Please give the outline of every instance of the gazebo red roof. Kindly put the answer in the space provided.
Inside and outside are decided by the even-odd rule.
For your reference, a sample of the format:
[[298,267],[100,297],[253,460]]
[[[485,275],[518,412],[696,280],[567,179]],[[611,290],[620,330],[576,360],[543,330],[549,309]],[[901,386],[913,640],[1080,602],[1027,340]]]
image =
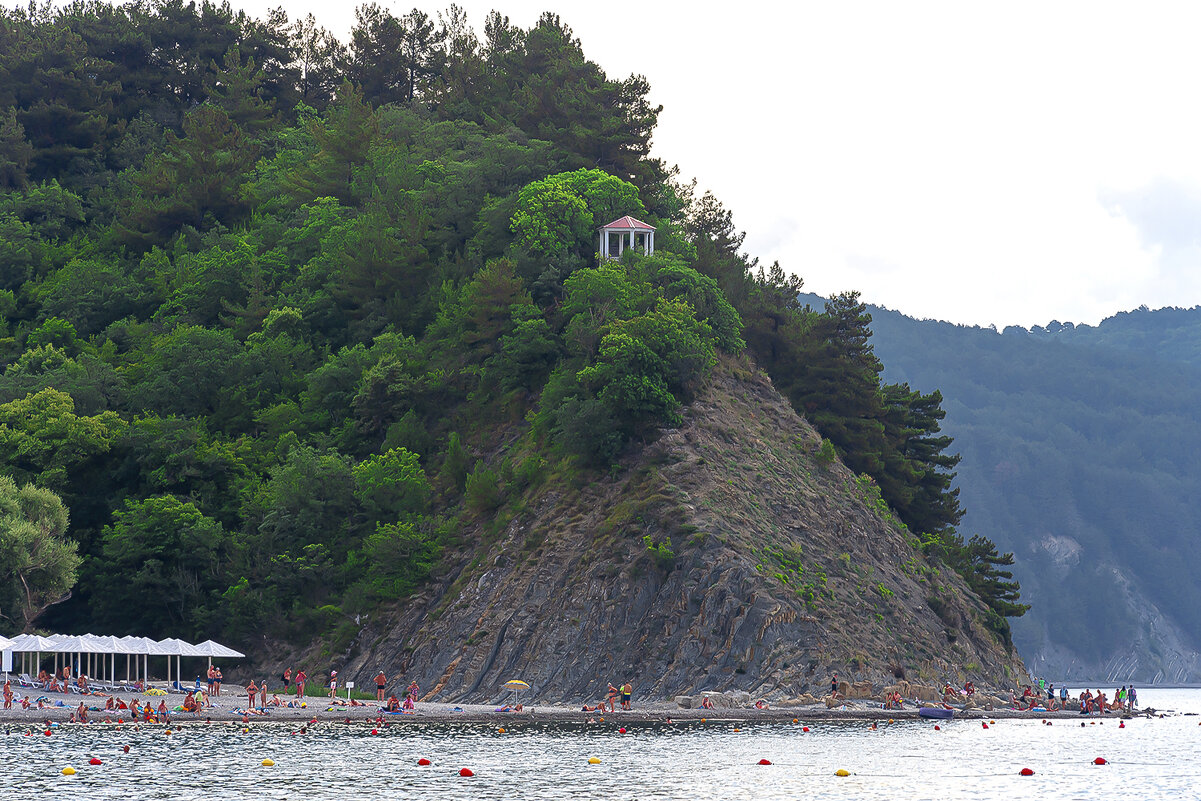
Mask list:
[[656,231],[655,227],[627,215],[620,218],[604,226],[603,229],[622,229],[642,231]]

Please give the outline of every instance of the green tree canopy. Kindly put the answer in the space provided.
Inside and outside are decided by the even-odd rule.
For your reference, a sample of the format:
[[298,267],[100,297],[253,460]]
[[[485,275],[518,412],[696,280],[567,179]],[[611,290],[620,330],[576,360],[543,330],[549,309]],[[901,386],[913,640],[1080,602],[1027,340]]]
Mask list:
[[11,478],[0,474],[0,604],[0,615],[25,632],[30,631],[34,624],[49,607],[68,599],[75,583],[80,562],[76,544],[65,538],[68,522],[68,513],[60,498],[51,491],[28,484],[19,488]]

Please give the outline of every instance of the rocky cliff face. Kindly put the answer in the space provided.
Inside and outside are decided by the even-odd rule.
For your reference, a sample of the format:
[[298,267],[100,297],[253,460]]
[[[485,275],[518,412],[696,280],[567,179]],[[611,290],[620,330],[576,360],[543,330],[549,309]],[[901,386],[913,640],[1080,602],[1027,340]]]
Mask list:
[[664,432],[614,476],[577,488],[549,481],[530,493],[523,512],[489,540],[487,520],[476,523],[477,550],[445,580],[360,632],[339,673],[363,683],[381,667],[392,676],[419,680],[428,699],[473,701],[500,697],[502,682],[517,677],[530,683],[541,701],[599,699],[608,682],[632,681],[641,697],[663,697],[704,690],[742,690],[772,699],[828,687],[830,674],[889,685],[901,677],[1010,686],[1025,675],[1024,665],[980,626],[983,609],[951,571],[938,571],[913,549],[871,490],[837,462],[824,467],[814,458],[821,440],[759,372],[730,360],[720,365],[687,410],[681,428]]

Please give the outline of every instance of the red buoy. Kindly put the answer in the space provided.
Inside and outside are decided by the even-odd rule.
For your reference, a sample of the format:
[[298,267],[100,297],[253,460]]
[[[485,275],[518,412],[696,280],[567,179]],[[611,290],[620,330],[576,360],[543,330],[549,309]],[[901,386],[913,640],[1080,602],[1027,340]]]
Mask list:
[[1120,722],[1119,724],[1119,728],[1125,728],[1125,726],[1124,722]]
[[1023,768],[1019,773],[1019,775],[1024,776],[1030,776],[1034,775],[1034,771],[1029,768]]
[[803,732],[809,732],[810,730],[808,726],[804,726],[802,729]]
[[44,735],[48,737],[52,734],[51,730],[48,729],[44,731]]
[[459,775],[463,777],[472,777],[476,774],[470,769],[465,767],[460,769]]
[[93,757],[89,761],[89,765],[100,765],[103,763],[99,758]]
[[758,764],[761,765],[770,765],[773,763],[772,762],[765,758],[760,760],[759,760]]
[[984,729],[988,729],[989,727],[988,723],[982,723],[982,728]]
[[1101,757],[1098,757],[1093,760],[1094,765],[1103,765],[1107,764],[1107,760]]
[[372,735],[378,735],[378,730],[374,728],[373,728],[370,733]]
[[130,749],[128,745],[124,745],[123,748],[123,752],[128,754]]
[[936,724],[934,727],[934,728],[936,731],[940,731],[941,729],[941,727],[940,726]]
[[431,765],[431,761],[427,758],[422,757],[417,760],[417,764],[421,766],[427,766]]
[[627,732],[626,728],[622,727],[620,728],[619,728],[618,732],[623,734]]

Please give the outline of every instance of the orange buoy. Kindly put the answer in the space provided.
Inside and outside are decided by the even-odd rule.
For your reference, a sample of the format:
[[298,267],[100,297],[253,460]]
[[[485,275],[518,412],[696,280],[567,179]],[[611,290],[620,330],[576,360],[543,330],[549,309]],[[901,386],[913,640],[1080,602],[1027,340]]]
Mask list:
[[1025,776],[1030,776],[1034,775],[1034,771],[1029,768],[1022,768],[1018,775]]
[[472,777],[476,774],[470,769],[465,767],[460,769],[459,774],[462,777]]
[[772,762],[765,758],[759,760],[758,764],[761,765],[770,765],[773,763]]
[[1093,760],[1093,764],[1098,765],[1103,765],[1107,764],[1107,760],[1101,757],[1097,757]]
[[417,760],[417,764],[420,766],[427,766],[431,765],[431,761],[427,758],[423,757]]
[[733,731],[736,732],[740,732],[740,728],[738,727],[734,727]]
[[89,761],[89,765],[100,765],[103,763],[99,758],[93,757]]
[[504,727],[500,727],[497,732],[501,734],[506,733],[506,729]]
[[795,718],[791,721],[794,723],[798,723],[800,721],[796,718]]

